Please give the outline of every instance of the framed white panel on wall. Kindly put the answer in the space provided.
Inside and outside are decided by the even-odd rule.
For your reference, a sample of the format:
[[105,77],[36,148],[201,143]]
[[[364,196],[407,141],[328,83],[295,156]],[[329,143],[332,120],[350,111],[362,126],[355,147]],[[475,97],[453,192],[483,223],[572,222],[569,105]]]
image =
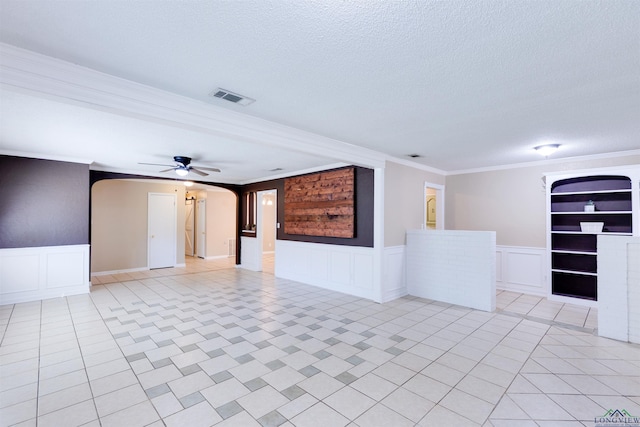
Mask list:
[[546,252],[545,248],[522,247],[512,246],[496,246],[496,274],[497,288],[499,289],[539,296],[544,296],[546,293],[545,281],[546,273]]
[[526,286],[532,286],[539,287],[543,282],[543,277],[544,255],[539,251],[528,252],[514,251],[506,252],[507,257],[506,268],[506,281],[514,284]]
[[303,274],[305,270],[311,273],[311,276],[320,281],[325,281],[329,280],[330,269],[329,254],[327,251],[311,249],[309,251],[308,264],[308,268],[305,268],[305,262],[300,262],[299,267],[304,268],[299,272]]
[[281,240],[276,240],[276,252],[279,260],[276,266],[276,277],[288,279],[369,299],[375,299],[373,292],[373,248],[353,247]]
[[241,236],[241,263],[238,267],[253,271],[261,271],[261,251],[259,250],[258,241],[256,238]]
[[371,254],[359,254],[357,253],[353,255],[353,279],[355,287],[371,290],[373,286],[373,260]]
[[5,294],[38,290],[40,281],[40,254],[29,251],[27,252],[18,250],[4,250],[4,256],[0,256],[0,294]]
[[348,286],[352,281],[352,274],[351,269],[352,265],[351,258],[351,254],[339,251],[330,251],[330,280],[335,283]]
[[0,304],[11,304],[86,293],[90,291],[89,266],[89,244],[85,245],[75,245],[44,247],[5,249],[0,249]]
[[69,286],[75,286],[82,285],[86,280],[82,266],[84,262],[84,254],[77,252],[63,252],[59,253],[50,253],[46,255],[46,266],[47,288],[55,288]]
[[382,291],[382,302],[387,302],[401,297],[407,295],[406,270],[405,260],[406,248],[403,244],[399,246],[385,247],[384,252]]

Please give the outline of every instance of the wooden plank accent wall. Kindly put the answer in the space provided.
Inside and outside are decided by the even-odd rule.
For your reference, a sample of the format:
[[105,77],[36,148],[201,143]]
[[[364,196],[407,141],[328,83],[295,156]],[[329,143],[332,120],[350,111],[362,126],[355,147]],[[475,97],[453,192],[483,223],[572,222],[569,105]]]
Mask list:
[[354,238],[355,222],[355,179],[354,168],[336,170],[289,178],[285,179],[284,192],[284,230],[286,234],[298,235]]

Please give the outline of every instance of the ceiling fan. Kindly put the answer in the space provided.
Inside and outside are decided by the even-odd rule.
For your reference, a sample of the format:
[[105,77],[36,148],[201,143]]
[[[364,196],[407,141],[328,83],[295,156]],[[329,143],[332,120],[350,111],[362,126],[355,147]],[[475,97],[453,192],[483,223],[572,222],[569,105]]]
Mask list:
[[149,163],[138,163],[144,165],[166,166],[170,168],[159,171],[162,173],[174,170],[178,176],[186,176],[189,172],[193,172],[201,176],[208,176],[209,174],[202,171],[221,172],[220,169],[216,168],[200,166],[195,167],[190,165],[192,158],[185,156],[174,156],[173,159],[176,165],[170,166],[172,165]]

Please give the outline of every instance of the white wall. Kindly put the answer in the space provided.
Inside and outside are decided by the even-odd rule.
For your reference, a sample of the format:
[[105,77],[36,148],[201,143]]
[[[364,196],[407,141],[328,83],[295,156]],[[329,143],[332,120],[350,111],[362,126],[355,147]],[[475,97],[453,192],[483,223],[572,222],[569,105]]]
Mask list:
[[[275,269],[275,275],[280,278],[288,279],[376,301],[380,301],[379,290],[375,289],[374,280],[374,248],[368,248],[276,240],[276,251],[278,259]],[[243,255],[244,253],[245,240],[251,240],[251,238],[243,238]]]
[[640,239],[636,238],[636,243],[628,244],[627,259],[627,276],[628,302],[627,307],[629,314],[629,341],[635,343],[640,344]]
[[382,285],[382,289],[381,302],[387,302],[401,297],[407,295],[406,270],[406,245],[385,247],[383,252]]
[[84,293],[88,293],[91,285],[89,278],[89,245],[70,245],[68,246],[40,247],[9,249],[0,249],[0,305],[32,301]]
[[497,289],[505,290],[539,296],[543,297],[547,295],[547,286],[548,272],[546,260],[547,254],[545,248],[516,247],[510,246],[496,246],[496,285]]
[[598,335],[609,338],[625,341],[640,343],[640,237],[624,236],[611,236],[599,234],[597,244],[598,296]]
[[406,266],[408,294],[416,296],[491,312],[495,310],[496,298],[495,233],[486,231],[416,230],[407,231]]
[[262,271],[262,251],[258,244],[258,240],[257,238],[241,236],[241,244],[240,251],[241,263],[238,267],[253,271]]

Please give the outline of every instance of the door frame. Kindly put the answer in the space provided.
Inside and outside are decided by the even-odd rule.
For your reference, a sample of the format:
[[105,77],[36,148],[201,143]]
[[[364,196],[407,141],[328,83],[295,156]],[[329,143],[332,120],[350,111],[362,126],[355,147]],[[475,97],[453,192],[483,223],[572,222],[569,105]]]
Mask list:
[[444,185],[425,182],[424,186],[422,203],[423,205],[423,217],[422,228],[426,228],[427,208],[428,210],[427,201],[427,188],[434,189],[436,194],[436,230],[445,230],[445,187]]

